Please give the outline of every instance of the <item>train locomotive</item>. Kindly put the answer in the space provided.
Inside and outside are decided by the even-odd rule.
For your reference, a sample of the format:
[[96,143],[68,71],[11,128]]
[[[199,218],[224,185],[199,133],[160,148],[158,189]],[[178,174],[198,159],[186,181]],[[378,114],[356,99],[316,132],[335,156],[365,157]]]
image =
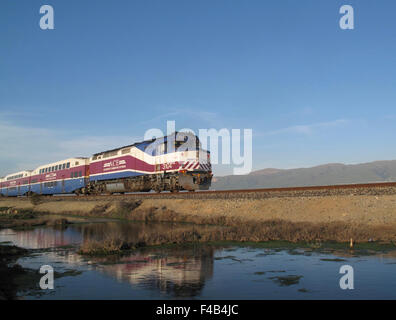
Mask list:
[[105,194],[135,192],[164,191],[177,192],[183,190],[193,191],[198,190],[208,190],[211,184],[212,174],[212,168],[210,162],[210,152],[202,149],[198,136],[184,133],[182,141],[177,140],[178,132],[174,134],[160,138],[143,141],[119,148],[97,153],[88,158],[71,158],[41,166],[33,170],[23,171],[0,178],[0,195],[5,196],[30,196],[34,194],[46,195],[61,194]]

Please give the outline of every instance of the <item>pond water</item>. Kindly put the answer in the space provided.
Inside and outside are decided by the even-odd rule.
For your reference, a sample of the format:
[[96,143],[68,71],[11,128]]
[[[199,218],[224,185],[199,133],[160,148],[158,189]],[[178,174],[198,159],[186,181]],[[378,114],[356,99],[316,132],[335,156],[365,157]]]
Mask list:
[[[117,234],[131,242],[144,232],[171,232],[175,228],[192,228],[186,225],[150,224],[115,221],[101,222],[79,223],[70,225],[65,228],[41,227],[32,230],[18,231],[8,229],[0,230],[0,242],[11,242],[24,248],[35,249],[33,255],[17,260],[21,266],[38,271],[42,265],[51,265],[55,271],[68,275],[55,279],[55,290],[20,292],[19,296],[24,299],[276,299],[396,299],[396,251],[377,251],[322,248],[276,247],[233,245],[206,245],[172,246],[140,249],[132,254],[120,257],[83,257],[75,252],[85,239],[101,239],[111,234]],[[354,271],[354,290],[341,290],[339,283],[342,276],[339,272],[342,265],[351,265]]]

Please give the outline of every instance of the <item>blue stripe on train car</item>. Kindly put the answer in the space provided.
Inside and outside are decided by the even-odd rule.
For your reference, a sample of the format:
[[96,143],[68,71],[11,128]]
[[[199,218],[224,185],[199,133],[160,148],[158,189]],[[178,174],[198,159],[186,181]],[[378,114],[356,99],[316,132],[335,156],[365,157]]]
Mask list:
[[18,196],[18,191],[16,187],[8,187],[7,190],[7,196]]
[[86,187],[86,179],[84,178],[77,178],[79,179],[74,179],[66,180],[65,183],[65,188],[64,186],[65,193],[70,193],[78,189]]
[[17,196],[24,195],[30,191],[30,186],[28,185],[25,186],[13,187],[6,188],[4,194],[8,196]]
[[25,185],[27,186],[21,186],[18,191],[19,196],[20,195],[24,195],[27,194],[30,190],[30,185]]
[[90,181],[110,180],[124,178],[137,176],[146,175],[143,173],[131,171],[129,171],[125,172],[111,173],[93,176],[90,176]]
[[3,188],[2,190],[2,194],[5,196],[7,196],[8,192],[7,188]]
[[71,193],[78,189],[82,188],[86,186],[85,178],[78,178],[74,179],[68,179],[63,181],[45,182],[35,184],[31,186],[31,191],[37,194],[43,194],[45,195],[54,194]]
[[37,194],[40,194],[40,183],[35,183],[37,184],[32,184],[31,187],[31,192],[33,192]]

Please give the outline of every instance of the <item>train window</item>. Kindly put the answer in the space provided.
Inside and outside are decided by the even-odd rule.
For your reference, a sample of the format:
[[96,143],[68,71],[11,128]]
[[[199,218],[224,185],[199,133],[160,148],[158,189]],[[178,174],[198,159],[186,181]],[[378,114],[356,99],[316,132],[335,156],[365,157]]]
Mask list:
[[76,172],[78,171],[74,172],[74,176],[75,178],[78,177],[78,172]]
[[65,169],[66,165],[65,162],[62,166],[62,169]]
[[33,179],[31,182],[33,185],[33,183],[37,183],[39,181],[37,179]]
[[57,171],[58,169],[58,165],[56,165],[54,170]]
[[70,168],[70,163],[67,163],[67,168]]
[[79,166],[79,162],[75,162],[76,167],[78,164]]
[[70,175],[70,178],[73,178],[73,171]]
[[53,187],[57,185],[57,182],[48,182],[43,184],[45,185],[43,186],[48,187]]
[[28,180],[26,180],[22,183],[24,184],[28,184]]
[[82,171],[79,171],[79,177],[82,177]]
[[51,169],[52,172],[55,171],[55,167],[53,166]]
[[112,151],[110,152],[106,152],[103,156],[103,158],[107,158],[109,157],[116,156],[118,153],[118,151]]

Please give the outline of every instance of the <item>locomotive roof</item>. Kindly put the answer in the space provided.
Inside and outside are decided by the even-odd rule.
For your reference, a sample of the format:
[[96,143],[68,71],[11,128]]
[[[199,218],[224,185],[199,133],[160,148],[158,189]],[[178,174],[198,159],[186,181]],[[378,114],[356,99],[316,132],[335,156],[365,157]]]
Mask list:
[[124,146],[123,147],[119,147],[112,149],[108,150],[93,154],[93,156],[101,155],[101,154],[109,152],[116,151],[122,149],[136,146],[141,145],[141,144],[155,141],[157,139],[153,139],[149,140],[146,140],[141,142],[137,142],[133,144]]
[[[93,154],[93,156],[101,155],[101,154],[109,152],[115,151],[126,148],[132,147],[136,147],[143,144],[147,143],[151,143],[158,139],[160,139],[164,138],[164,141],[166,141],[166,138],[175,134],[180,133],[178,132],[174,132],[173,134],[159,138],[154,138],[149,140],[145,140],[140,142],[132,143],[134,144],[124,146],[122,147],[118,147],[113,149],[100,152]],[[189,134],[193,134],[190,132],[184,132],[182,133]],[[197,139],[199,140],[198,136]]]

